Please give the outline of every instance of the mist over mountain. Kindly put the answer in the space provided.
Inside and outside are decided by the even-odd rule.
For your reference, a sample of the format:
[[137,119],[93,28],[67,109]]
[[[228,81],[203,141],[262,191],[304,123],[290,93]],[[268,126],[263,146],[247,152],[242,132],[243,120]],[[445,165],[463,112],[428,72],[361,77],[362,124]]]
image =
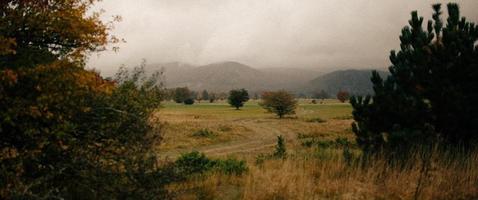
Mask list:
[[[296,68],[272,68],[258,69],[238,62],[228,61],[215,63],[199,66],[177,62],[155,64],[151,64],[146,67],[146,70],[151,73],[154,71],[163,71],[163,82],[167,88],[186,87],[196,91],[206,90],[216,92],[226,92],[232,89],[244,88],[252,92],[258,92],[283,89],[299,94],[300,93],[310,95],[320,90],[324,90],[333,96],[340,90],[346,90],[354,94],[369,94],[372,90],[370,80],[371,70],[346,70],[332,71]],[[380,71],[381,75],[386,75],[386,72]]]
[[[370,79],[372,74],[372,69],[366,70],[362,70],[350,69],[348,70],[340,70],[325,74],[314,79],[308,82],[304,88],[307,93],[312,93],[317,92],[322,90],[326,91],[329,95],[334,96],[341,90],[346,91],[352,94],[361,95],[372,94],[373,92],[372,84]],[[384,78],[390,74],[386,71],[377,70],[380,76]]]

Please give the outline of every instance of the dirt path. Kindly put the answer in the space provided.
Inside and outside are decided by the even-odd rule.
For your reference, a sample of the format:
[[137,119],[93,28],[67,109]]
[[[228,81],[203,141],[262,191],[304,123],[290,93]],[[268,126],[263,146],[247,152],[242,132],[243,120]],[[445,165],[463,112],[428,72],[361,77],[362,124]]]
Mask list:
[[[264,149],[271,148],[275,145],[276,141],[276,137],[279,135],[283,135],[286,133],[281,133],[277,126],[271,126],[271,124],[266,122],[260,121],[256,119],[240,119],[235,121],[251,130],[255,133],[248,138],[224,143],[217,144],[194,148],[178,149],[171,150],[164,152],[160,152],[160,156],[164,158],[168,158],[173,159],[177,157],[182,153],[189,152],[195,150],[204,153],[209,156],[220,156],[238,153],[243,153],[259,151]],[[278,126],[281,124],[277,124]]]

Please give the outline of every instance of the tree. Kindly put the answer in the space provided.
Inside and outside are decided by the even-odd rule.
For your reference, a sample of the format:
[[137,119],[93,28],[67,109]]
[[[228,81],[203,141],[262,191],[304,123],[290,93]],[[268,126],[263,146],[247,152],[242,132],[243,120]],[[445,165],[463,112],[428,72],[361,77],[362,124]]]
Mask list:
[[[108,34],[112,27],[112,23],[103,23],[100,19],[100,13],[94,13],[88,14],[87,11],[97,0],[72,0],[42,1],[27,0],[23,1],[17,0],[5,0],[0,2],[0,43],[4,43],[9,47],[5,51],[11,53],[3,54],[0,60],[0,69],[8,68],[13,69],[21,67],[34,67],[39,64],[48,64],[56,60],[62,59],[71,61],[82,65],[88,52],[92,52],[105,50],[108,43],[114,43],[119,41],[119,39]],[[115,17],[115,21],[121,20],[121,17]]]
[[228,99],[228,103],[232,106],[236,108],[236,110],[239,110],[240,107],[243,107],[244,103],[248,101],[249,100],[249,96],[247,90],[243,89],[239,89],[241,90],[231,90],[229,93]]
[[186,99],[191,98],[191,91],[186,87],[178,87],[177,89],[176,87],[174,94],[174,98],[173,98],[176,103],[183,103]]
[[210,96],[209,98],[209,94],[207,90],[203,90],[201,97],[203,101],[204,99],[205,101],[209,100]]
[[183,103],[186,105],[190,105],[194,104],[195,100],[192,98],[186,98]]
[[157,73],[147,78],[142,67],[135,68],[132,72],[122,69],[113,80],[104,79],[96,72],[82,68],[88,53],[104,50],[110,41],[109,26],[99,20],[99,14],[90,12],[90,8],[96,0],[11,0],[0,2],[0,134],[2,138],[0,142],[0,199],[72,199],[80,197],[87,199],[115,199],[127,197],[143,199],[160,198],[163,180],[159,180],[162,174],[152,151],[160,140],[160,128],[152,114],[158,107],[162,98],[162,92]]
[[446,27],[440,18],[441,10],[441,4],[433,5],[434,13],[425,31],[422,27],[423,17],[419,17],[416,11],[412,11],[409,25],[402,29],[400,38],[401,48],[399,52],[391,51],[390,58],[392,65],[389,69],[391,75],[384,80],[379,76],[377,72],[373,72],[371,80],[373,84],[374,95],[365,97],[351,97],[354,118],[353,129],[357,137],[357,143],[366,151],[376,151],[382,149],[393,151],[405,150],[415,146],[440,141],[453,146],[459,145],[470,147],[477,142],[478,107],[473,103],[478,101],[477,89],[478,83],[478,55],[477,50],[478,26],[467,21],[464,17],[460,17],[458,5],[451,3],[447,5],[448,11],[448,17]]
[[264,92],[262,95],[262,101],[260,105],[267,110],[276,114],[281,118],[285,115],[294,114],[298,103],[294,96],[288,92],[283,90],[278,90],[280,91],[272,92]]
[[217,100],[215,99],[217,98],[215,93],[210,93],[209,96],[209,102],[212,103]]
[[313,98],[325,100],[324,99],[331,97],[330,96],[325,90],[321,90],[321,91],[314,93]]
[[338,100],[342,102],[342,103],[349,99],[349,93],[346,91],[340,90],[337,94],[337,96],[336,94]]

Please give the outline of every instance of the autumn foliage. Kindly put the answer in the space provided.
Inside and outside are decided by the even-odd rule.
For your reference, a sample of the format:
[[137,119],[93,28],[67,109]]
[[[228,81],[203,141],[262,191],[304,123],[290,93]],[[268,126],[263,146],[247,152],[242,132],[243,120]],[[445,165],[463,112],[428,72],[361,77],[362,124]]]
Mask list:
[[[11,0],[0,2],[0,156],[0,199],[70,199],[80,197],[86,199],[115,199],[129,197],[148,199],[161,197],[163,179],[156,179],[159,174],[155,157],[150,153],[155,143],[160,141],[160,127],[152,113],[158,108],[162,95],[158,74],[149,77],[145,75],[142,66],[130,71],[122,69],[114,79],[103,79],[97,72],[83,69],[86,56],[90,53],[105,50],[107,45],[119,41],[107,32],[112,26],[99,20],[99,13],[89,12],[89,8],[97,1],[91,0]],[[147,193],[143,191],[150,186]]]
[[348,92],[346,91],[340,90],[337,94],[337,98],[339,101],[343,103],[344,102],[348,100],[350,96]]

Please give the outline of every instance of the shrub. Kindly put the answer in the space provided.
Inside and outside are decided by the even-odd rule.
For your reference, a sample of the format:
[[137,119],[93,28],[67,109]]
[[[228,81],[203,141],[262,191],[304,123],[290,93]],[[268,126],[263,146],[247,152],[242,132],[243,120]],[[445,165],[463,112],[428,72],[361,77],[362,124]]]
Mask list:
[[189,98],[193,99],[192,98],[192,92],[186,87],[181,87],[174,89],[173,96],[174,101],[177,103],[184,103],[185,100]]
[[350,96],[348,92],[346,91],[342,91],[342,90],[337,93],[337,98],[340,102],[344,103],[345,101],[349,99]]
[[180,174],[187,176],[198,173],[202,173],[211,169],[214,165],[214,163],[202,153],[200,153],[197,151],[193,151],[193,152],[182,154],[175,162],[175,166],[179,173]]
[[193,152],[182,154],[175,162],[176,173],[187,177],[196,174],[200,174],[212,170],[216,170],[225,174],[230,175],[241,175],[248,170],[245,160],[239,160],[231,158],[224,160],[219,159],[215,160],[208,159],[203,153],[196,152],[198,151],[193,151]]
[[285,158],[287,155],[285,143],[285,140],[283,136],[282,135],[278,135],[280,136],[277,136],[277,143],[275,148],[275,152],[273,154],[274,157],[281,158]]
[[204,128],[206,129],[201,129],[193,133],[192,135],[196,137],[207,137],[209,138],[214,137],[217,135],[212,131],[211,130]]
[[191,105],[195,103],[195,100],[192,98],[187,98],[184,100],[184,104],[187,105]]
[[231,158],[229,158],[225,160],[216,160],[214,165],[216,169],[226,174],[231,175],[241,175],[248,170],[248,168],[245,161],[243,160],[238,160]]
[[327,122],[327,121],[318,117],[315,118],[307,119],[305,120],[308,122],[323,123]]

